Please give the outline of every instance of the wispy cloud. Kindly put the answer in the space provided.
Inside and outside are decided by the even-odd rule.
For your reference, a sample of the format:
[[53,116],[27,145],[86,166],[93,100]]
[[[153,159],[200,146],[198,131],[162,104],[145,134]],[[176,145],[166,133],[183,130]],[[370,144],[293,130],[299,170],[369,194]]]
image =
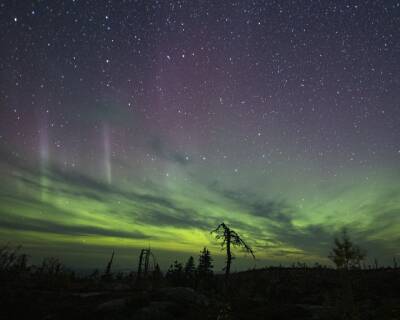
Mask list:
[[[156,183],[150,188],[124,187],[106,183],[101,180],[74,170],[68,170],[54,163],[49,163],[45,169],[19,160],[4,153],[0,155],[1,164],[9,168],[8,173],[14,183],[0,186],[0,227],[5,230],[57,234],[68,236],[90,236],[109,237],[134,240],[155,240],[170,239],[174,230],[184,230],[190,233],[195,230],[208,234],[210,230],[223,220],[228,220],[234,228],[244,233],[253,246],[263,255],[280,259],[284,257],[301,258],[306,256],[326,258],[333,239],[340,226],[328,220],[317,223],[297,223],[303,214],[285,198],[263,197],[248,190],[228,188],[217,182],[206,185],[196,185],[195,190],[206,190],[208,198],[194,202],[185,195],[186,202],[172,193],[163,190],[161,185]],[[385,255],[393,254],[400,243],[400,238],[395,234],[396,228],[400,223],[399,191],[394,190],[383,193],[375,199],[358,208],[360,216],[364,215],[366,219],[356,224],[349,224],[354,239],[369,251]],[[155,143],[153,149],[161,156],[169,161],[180,162],[172,153],[164,149],[161,143]],[[215,215],[210,214],[210,208],[202,210],[202,202],[205,207],[218,208],[223,213]],[[176,242],[188,243],[188,239],[176,237]],[[42,193],[48,196],[41,199]]]
[[159,137],[153,137],[149,142],[149,146],[151,151],[159,158],[181,165],[185,166],[192,163],[192,159],[187,155],[182,153],[175,150],[171,150]]
[[[87,225],[70,225],[63,223],[58,223],[39,219],[23,217],[23,218],[12,216],[4,212],[0,211],[0,227],[5,228],[10,230],[27,231],[50,233],[75,236],[86,236],[91,235],[122,238],[133,239],[149,239],[150,236],[137,231],[130,232],[103,228]],[[153,236],[150,238],[157,238]]]

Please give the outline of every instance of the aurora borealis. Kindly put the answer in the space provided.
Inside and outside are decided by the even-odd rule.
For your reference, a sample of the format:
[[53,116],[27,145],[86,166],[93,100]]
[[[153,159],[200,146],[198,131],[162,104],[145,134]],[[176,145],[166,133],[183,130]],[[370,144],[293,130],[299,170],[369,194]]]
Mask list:
[[[116,250],[116,263],[121,267],[135,266],[139,248],[151,246],[164,267],[177,258],[197,255],[204,245],[209,247],[219,268],[222,254],[209,232],[223,220],[238,231],[254,249],[258,266],[300,261],[328,263],[327,257],[333,237],[342,227],[347,227],[355,241],[368,251],[368,257],[388,264],[400,251],[400,4],[395,1],[57,1],[0,1],[0,180],[0,241],[21,244],[34,259],[55,254],[70,265],[80,267],[103,266],[112,249]],[[238,258],[234,268],[253,267],[253,261]]]

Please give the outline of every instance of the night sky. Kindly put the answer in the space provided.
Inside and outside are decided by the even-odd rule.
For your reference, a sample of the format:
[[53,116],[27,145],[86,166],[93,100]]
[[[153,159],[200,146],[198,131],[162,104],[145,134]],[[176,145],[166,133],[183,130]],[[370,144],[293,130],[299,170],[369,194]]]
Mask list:
[[[354,240],[367,251],[369,259],[389,263],[400,250],[400,1],[83,1],[10,1],[0,3],[0,243],[21,244],[34,260],[53,255],[76,267],[104,266],[112,249],[116,249],[116,264],[121,267],[135,267],[139,249],[151,246],[162,266],[167,266],[176,258],[182,260],[208,246],[215,257],[217,269],[222,265],[223,255],[209,231],[225,220],[254,248],[257,266],[301,261],[327,263],[333,236],[346,226]],[[255,263],[244,256],[235,260],[234,269],[252,267]]]

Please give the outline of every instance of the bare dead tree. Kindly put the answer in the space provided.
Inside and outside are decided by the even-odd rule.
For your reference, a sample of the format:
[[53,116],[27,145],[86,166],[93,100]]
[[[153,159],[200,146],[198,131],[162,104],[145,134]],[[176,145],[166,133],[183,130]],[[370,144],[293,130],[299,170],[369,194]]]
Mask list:
[[110,278],[111,276],[111,269],[114,257],[115,252],[114,251],[113,249],[111,257],[107,265],[104,275],[105,278]]
[[[155,256],[150,248],[146,249],[142,249],[139,258],[138,268],[136,280],[138,284],[141,279],[142,278],[147,278],[148,275],[150,270],[155,270],[156,262]],[[150,265],[150,258],[152,261],[152,265]]]
[[222,223],[217,226],[218,227],[210,232],[215,235],[215,238],[221,241],[221,248],[226,250],[226,265],[224,269],[225,271],[225,279],[228,280],[232,261],[234,258],[232,254],[232,250],[231,246],[235,247],[239,247],[243,248],[246,253],[250,253],[255,260],[254,252],[251,247],[246,244],[241,238],[236,231],[228,227],[225,223]]

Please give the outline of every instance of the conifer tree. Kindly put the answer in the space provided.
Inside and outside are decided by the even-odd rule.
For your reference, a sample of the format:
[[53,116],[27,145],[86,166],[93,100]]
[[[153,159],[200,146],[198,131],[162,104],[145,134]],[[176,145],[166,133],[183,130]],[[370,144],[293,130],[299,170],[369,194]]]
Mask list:
[[332,260],[338,269],[343,269],[360,268],[360,262],[365,259],[366,255],[360,248],[351,241],[345,229],[342,230],[341,238],[336,237],[334,240],[334,246],[331,252],[328,257]]
[[183,268],[182,264],[176,260],[175,260],[173,264],[171,264],[168,270],[166,275],[166,279],[174,286],[180,286],[182,285],[184,281],[184,277]]
[[152,275],[153,285],[158,286],[159,286],[162,279],[162,273],[160,267],[158,263],[156,263],[153,270]]
[[212,259],[210,251],[205,247],[204,247],[200,254],[197,269],[197,274],[199,278],[205,278],[209,277],[213,275],[213,270]]
[[184,271],[185,279],[187,283],[187,285],[192,286],[194,285],[195,273],[196,270],[193,256],[190,256],[186,263],[184,267]]
[[198,264],[196,270],[195,284],[196,288],[201,289],[208,290],[212,288],[214,284],[213,282],[212,284],[213,272],[213,266],[212,262],[213,260],[210,252],[205,246],[202,251],[200,253],[198,260]]

